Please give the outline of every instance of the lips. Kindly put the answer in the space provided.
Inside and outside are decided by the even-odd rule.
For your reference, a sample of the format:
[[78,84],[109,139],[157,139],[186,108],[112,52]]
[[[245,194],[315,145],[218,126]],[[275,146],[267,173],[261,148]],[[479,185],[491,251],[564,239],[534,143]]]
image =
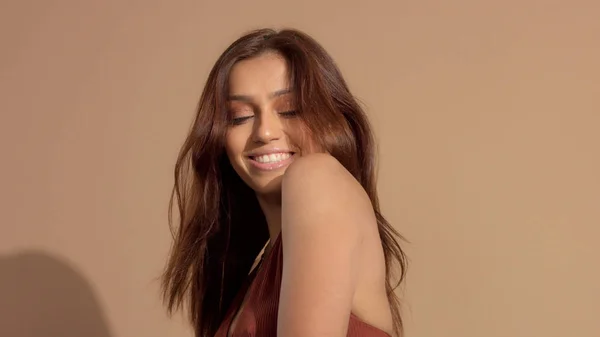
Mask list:
[[282,152],[280,153],[274,153],[255,156],[251,156],[250,158],[260,163],[273,163],[288,159],[290,157],[294,154],[290,152]]
[[280,151],[282,152],[274,152],[254,155],[248,156],[249,160],[253,167],[262,170],[270,171],[282,168],[287,166],[293,161],[294,153],[292,152]]

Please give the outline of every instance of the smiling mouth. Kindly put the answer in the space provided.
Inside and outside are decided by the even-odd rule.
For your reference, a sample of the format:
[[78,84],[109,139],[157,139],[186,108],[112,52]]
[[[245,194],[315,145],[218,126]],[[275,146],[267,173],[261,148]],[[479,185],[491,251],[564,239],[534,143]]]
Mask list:
[[275,153],[256,156],[249,156],[250,159],[256,162],[263,164],[273,164],[285,161],[294,155],[294,152],[282,152],[280,153]]

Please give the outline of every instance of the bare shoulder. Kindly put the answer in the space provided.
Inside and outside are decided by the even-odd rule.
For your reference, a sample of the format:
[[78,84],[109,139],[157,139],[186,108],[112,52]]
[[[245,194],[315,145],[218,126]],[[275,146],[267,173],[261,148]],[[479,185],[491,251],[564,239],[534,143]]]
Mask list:
[[297,158],[285,172],[284,179],[288,184],[297,182],[300,180],[303,182],[307,182],[307,180],[312,180],[322,178],[331,178],[346,179],[353,178],[351,175],[336,158],[328,154],[320,153],[317,153]]
[[324,154],[315,154],[300,158],[290,165],[284,174],[282,186],[282,215],[283,261],[282,279],[278,317],[278,336],[345,336],[364,264],[364,242],[365,234],[376,229],[376,221],[369,197],[358,181],[332,156]]
[[[375,220],[371,202],[365,190],[346,168],[333,156],[319,153],[298,158],[287,170],[283,179],[283,202],[284,212],[293,214],[298,219],[308,217],[306,222],[300,221],[294,221],[295,224],[308,225],[313,224],[317,226],[326,218],[330,220],[337,220],[329,223],[328,227],[335,231],[340,225],[349,230],[362,230],[358,227],[352,228],[354,226],[365,226]],[[343,221],[352,219],[359,221]]]

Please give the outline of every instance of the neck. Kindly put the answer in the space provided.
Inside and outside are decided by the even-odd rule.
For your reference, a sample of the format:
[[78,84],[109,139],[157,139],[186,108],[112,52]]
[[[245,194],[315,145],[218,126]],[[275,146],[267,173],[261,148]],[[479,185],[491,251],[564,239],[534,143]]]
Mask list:
[[275,195],[257,195],[258,201],[267,221],[268,229],[270,237],[270,241],[267,249],[270,249],[270,247],[274,242],[281,230],[281,194]]

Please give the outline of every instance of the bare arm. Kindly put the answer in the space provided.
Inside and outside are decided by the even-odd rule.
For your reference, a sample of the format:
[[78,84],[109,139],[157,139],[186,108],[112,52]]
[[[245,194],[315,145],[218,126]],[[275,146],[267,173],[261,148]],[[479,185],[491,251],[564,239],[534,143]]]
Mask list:
[[339,337],[346,336],[355,288],[358,276],[362,234],[366,225],[375,225],[375,219],[369,198],[360,185],[343,166],[331,156],[320,154],[301,158],[291,165],[284,176],[282,202],[283,271],[278,319],[278,337]]

